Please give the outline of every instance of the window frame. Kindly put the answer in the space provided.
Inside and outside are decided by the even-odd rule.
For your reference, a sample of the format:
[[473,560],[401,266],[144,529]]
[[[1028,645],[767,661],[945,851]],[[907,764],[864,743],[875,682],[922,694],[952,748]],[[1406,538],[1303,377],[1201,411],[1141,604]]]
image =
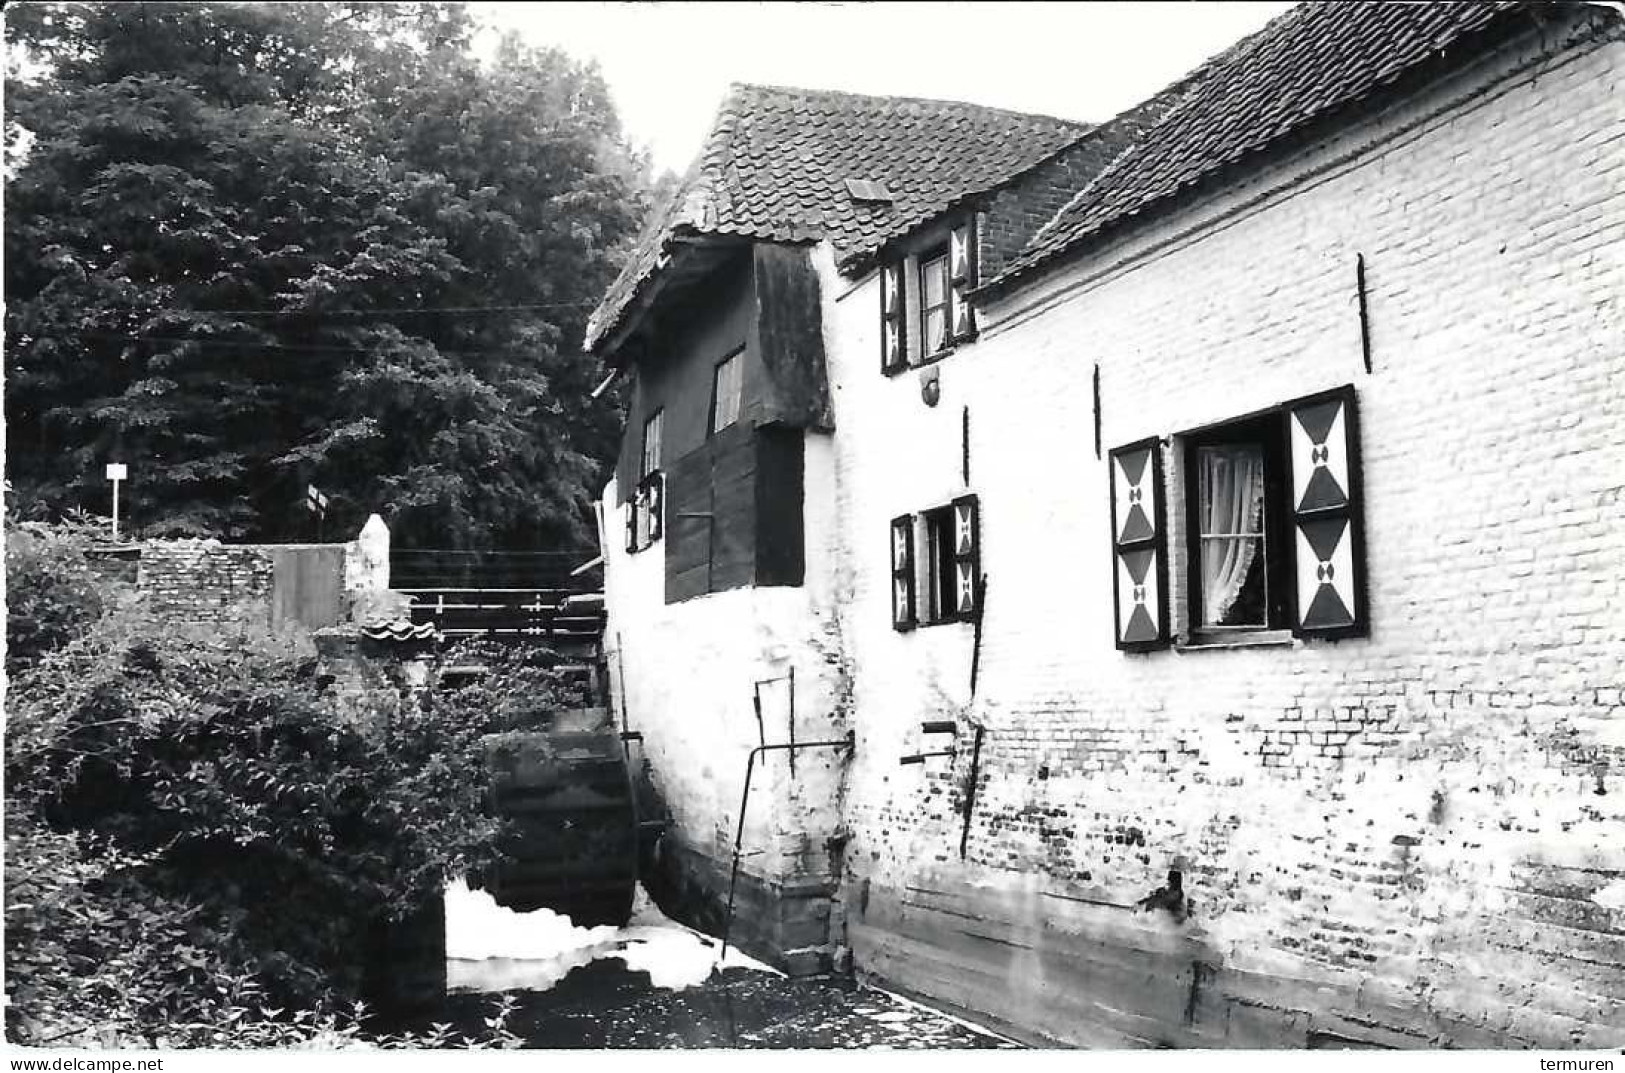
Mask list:
[[[881,308],[880,323],[883,376],[892,377],[941,361],[963,345],[974,341],[979,334],[974,311],[967,312],[965,332],[956,331],[955,306],[966,306],[965,293],[975,287],[979,270],[980,212],[974,211],[939,218],[907,241],[900,241],[880,255],[877,274]],[[928,263],[941,260],[942,296],[939,304],[926,306],[925,269]],[[943,321],[942,346],[928,351],[926,323],[932,312],[939,312]],[[954,257],[955,235],[963,230],[966,243],[963,271],[956,275]],[[893,327],[899,335],[895,361],[889,364],[886,334]],[[889,274],[895,272],[896,296],[890,294]],[[892,312],[892,297],[896,302],[896,312]]]
[[[745,347],[741,345],[714,364],[707,424],[707,439],[714,436],[739,422],[743,407],[743,379]],[[727,422],[719,426],[717,422],[721,397],[721,371],[731,364],[736,364],[732,395],[732,414]]]
[[[639,479],[640,483],[652,474],[660,471],[662,465],[663,441],[664,407],[659,407],[649,414],[644,420],[640,456],[640,466]],[[651,463],[651,443],[654,447],[652,466]],[[655,434],[651,438],[651,425]]]
[[[1272,407],[1180,434],[1180,456],[1184,497],[1179,519],[1183,527],[1186,589],[1181,609],[1185,622],[1185,644],[1198,645],[1287,637],[1295,618],[1289,458],[1281,407]],[[1265,591],[1265,624],[1204,625],[1201,543],[1201,470],[1199,459],[1201,448],[1256,443],[1261,449],[1264,478],[1263,518],[1260,529]]]
[[954,553],[955,529],[954,507],[951,503],[919,512],[916,535],[917,542],[924,554],[915,555],[919,573],[916,592],[925,598],[916,602],[917,621],[920,626],[933,626],[960,620],[957,609],[956,566]]
[[[945,241],[923,249],[911,258],[914,263],[914,282],[917,299],[915,323],[918,332],[917,365],[923,365],[951,352],[955,346],[952,319],[952,266],[949,244]],[[941,301],[933,305],[927,303],[927,269],[933,265],[940,265]],[[929,319],[933,312],[940,313],[942,324],[942,341],[940,346],[929,347],[928,331]]]

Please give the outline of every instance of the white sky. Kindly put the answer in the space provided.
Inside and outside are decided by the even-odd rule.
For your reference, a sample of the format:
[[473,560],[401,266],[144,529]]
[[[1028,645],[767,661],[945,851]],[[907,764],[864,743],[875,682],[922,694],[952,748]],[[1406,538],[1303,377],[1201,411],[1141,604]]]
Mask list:
[[946,98],[1089,121],[1103,121],[1155,92],[1287,8],[1282,2],[1185,2],[1174,3],[796,2],[748,3],[474,3],[469,6],[491,27],[516,30],[531,44],[559,47],[579,59],[597,59],[631,139],[652,149],[656,169],[682,171],[697,151],[730,82],[755,82],[878,94]]

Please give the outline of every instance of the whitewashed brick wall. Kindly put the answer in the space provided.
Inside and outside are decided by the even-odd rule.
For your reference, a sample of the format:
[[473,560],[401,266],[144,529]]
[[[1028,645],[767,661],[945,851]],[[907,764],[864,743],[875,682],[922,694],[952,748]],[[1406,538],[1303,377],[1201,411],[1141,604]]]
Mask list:
[[[1314,1030],[1390,1043],[1616,1045],[1625,1039],[1625,486],[1625,45],[1519,48],[1155,224],[986,311],[981,339],[940,363],[941,403],[925,406],[916,374],[880,374],[876,281],[846,281],[821,257],[835,413],[836,586],[859,744],[847,792],[847,912],[859,967],[1049,1038],[1298,1045]],[[1370,639],[1125,656],[1114,649],[1106,464],[1094,456],[1090,373],[1102,367],[1104,448],[1197,427],[1341,384],[1355,384],[1363,429]],[[887,521],[972,490],[981,497],[982,565],[989,577],[980,687],[968,709],[972,627],[960,623],[898,634],[889,627]],[[1140,1023],[1084,1009],[1110,998],[1079,991],[1076,1018],[1044,982],[1056,931],[1193,944],[1220,971],[1184,1011],[1150,1011]],[[966,861],[957,856],[966,755],[924,771],[896,761],[921,746],[919,721],[966,714],[988,728]],[[924,889],[962,894],[960,908],[1014,944],[1000,955],[946,925],[906,935]],[[1173,868],[1182,868],[1194,914],[1180,926],[1128,910]],[[1361,365],[1355,255],[1367,260],[1373,371]],[[970,407],[970,484],[960,482],[961,409]],[[1179,481],[1169,479],[1170,518],[1180,515]],[[1185,599],[1175,558],[1173,604]]]

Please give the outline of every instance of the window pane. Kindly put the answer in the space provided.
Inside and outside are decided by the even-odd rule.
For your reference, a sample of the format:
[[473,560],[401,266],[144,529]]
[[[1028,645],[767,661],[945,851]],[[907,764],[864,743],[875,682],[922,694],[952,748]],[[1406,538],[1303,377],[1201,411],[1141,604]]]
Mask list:
[[922,304],[927,308],[945,303],[947,294],[947,258],[939,257],[922,263],[921,268],[922,290]]
[[1265,487],[1263,449],[1261,444],[1237,444],[1199,448],[1197,455],[1200,500],[1197,515],[1200,555],[1202,626],[1265,626],[1267,622],[1267,547],[1263,535]]
[[932,353],[943,348],[946,344],[946,330],[947,324],[946,309],[928,310],[925,315],[924,337],[926,353]]
[[951,617],[956,608],[955,575],[953,554],[955,532],[951,510],[938,510],[925,515],[926,556],[925,597],[925,622],[939,622]]
[[663,410],[657,410],[645,423],[642,454],[642,468],[641,475],[645,476],[659,469],[661,465],[661,447],[663,420]]
[[734,423],[738,418],[741,390],[741,361],[738,353],[717,365],[714,376],[714,398],[711,431],[716,432]]
[[1266,626],[1267,599],[1264,543],[1261,537],[1209,538],[1203,540],[1201,549],[1202,593],[1202,626]]
[[943,348],[947,342],[948,259],[944,253],[920,263],[920,294],[921,356],[928,356]]

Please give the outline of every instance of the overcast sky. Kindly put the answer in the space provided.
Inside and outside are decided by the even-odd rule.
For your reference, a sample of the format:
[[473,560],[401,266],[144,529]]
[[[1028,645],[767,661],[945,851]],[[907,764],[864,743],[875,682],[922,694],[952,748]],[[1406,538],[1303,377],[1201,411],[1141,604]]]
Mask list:
[[1287,3],[1191,2],[1174,3],[890,3],[474,3],[471,7],[491,26],[517,30],[531,44],[557,46],[577,57],[599,61],[629,135],[652,150],[656,167],[682,171],[699,148],[729,83],[738,81],[961,100],[1088,121],[1102,121],[1143,99],[1292,5]]

